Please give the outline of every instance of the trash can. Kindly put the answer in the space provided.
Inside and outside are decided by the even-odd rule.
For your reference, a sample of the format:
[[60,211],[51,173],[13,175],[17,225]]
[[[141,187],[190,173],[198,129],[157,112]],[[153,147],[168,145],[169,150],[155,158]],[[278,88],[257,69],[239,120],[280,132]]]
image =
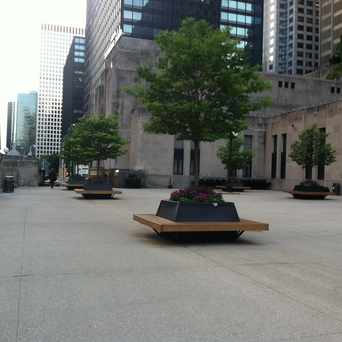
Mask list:
[[341,185],[338,183],[334,183],[332,186],[332,190],[334,194],[340,196],[341,194]]
[[14,177],[12,176],[7,176],[4,178],[3,191],[3,192],[8,193],[13,193],[14,191]]

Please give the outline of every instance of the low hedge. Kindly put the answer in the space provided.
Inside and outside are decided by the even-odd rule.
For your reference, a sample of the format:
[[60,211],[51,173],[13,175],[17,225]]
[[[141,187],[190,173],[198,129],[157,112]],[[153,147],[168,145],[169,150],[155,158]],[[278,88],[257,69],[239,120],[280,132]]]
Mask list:
[[242,179],[242,184],[246,187],[248,187],[255,190],[269,190],[271,187],[271,182],[269,182],[265,179]]
[[330,192],[330,190],[328,187],[322,186],[318,183],[314,181],[305,181],[294,187],[294,191],[309,192]]
[[[236,184],[258,190],[267,190],[271,188],[271,183],[269,182],[265,179],[236,179]],[[218,177],[204,177],[200,179],[199,184],[201,186],[210,187],[225,186],[226,184],[226,178]]]

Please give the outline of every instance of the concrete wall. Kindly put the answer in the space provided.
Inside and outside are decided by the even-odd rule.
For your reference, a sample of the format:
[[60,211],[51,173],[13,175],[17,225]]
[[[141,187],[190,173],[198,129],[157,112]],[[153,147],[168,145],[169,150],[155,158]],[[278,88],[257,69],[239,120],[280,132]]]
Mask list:
[[3,185],[3,180],[5,176],[13,176],[15,180],[15,186],[38,186],[39,180],[39,175],[38,162],[37,160],[19,159],[14,159],[6,158],[0,162],[0,189]]
[[271,89],[259,95],[262,96],[269,96],[272,102],[272,106],[264,110],[258,112],[259,115],[266,116],[273,116],[285,112],[317,105],[334,102],[342,99],[342,81],[333,81],[305,76],[301,76],[281,75],[273,73],[261,73],[262,77],[269,81],[271,85]]
[[[265,172],[267,177],[271,179],[271,158],[273,146],[272,141],[273,136],[278,134],[278,168],[277,177],[272,181],[274,188],[285,189],[290,189],[304,179],[304,170],[289,158],[291,150],[291,145],[297,140],[299,135],[304,129],[312,127],[315,123],[319,128],[325,128],[328,135],[327,142],[331,143],[336,150],[336,162],[330,166],[326,167],[325,180],[320,182],[330,187],[334,182],[342,183],[342,141],[341,137],[342,127],[342,100],[334,103],[305,109],[301,111],[288,112],[269,119],[267,127],[266,138],[266,168]],[[286,178],[283,180],[280,179],[280,151],[282,147],[280,142],[281,134],[287,134],[287,157]],[[317,177],[317,170],[314,170],[313,175],[315,180]]]

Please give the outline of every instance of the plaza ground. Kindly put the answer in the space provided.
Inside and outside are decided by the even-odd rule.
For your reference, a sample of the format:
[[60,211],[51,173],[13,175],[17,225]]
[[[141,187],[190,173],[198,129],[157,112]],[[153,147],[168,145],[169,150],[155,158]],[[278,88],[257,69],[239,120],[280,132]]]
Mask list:
[[287,193],[254,191],[225,196],[227,200],[235,201],[241,217],[270,223],[270,233],[247,233],[236,242],[214,240],[177,242],[163,240],[147,228],[132,221],[132,213],[152,213],[156,211],[159,200],[167,198],[170,191],[153,189],[123,190],[123,194],[118,200],[82,200],[73,193],[61,189],[35,188],[17,189],[15,194],[0,194],[0,341],[51,342],[124,342],[128,341],[219,342],[275,342],[279,341],[342,342],[342,197],[332,197],[325,201],[304,201],[291,199]]

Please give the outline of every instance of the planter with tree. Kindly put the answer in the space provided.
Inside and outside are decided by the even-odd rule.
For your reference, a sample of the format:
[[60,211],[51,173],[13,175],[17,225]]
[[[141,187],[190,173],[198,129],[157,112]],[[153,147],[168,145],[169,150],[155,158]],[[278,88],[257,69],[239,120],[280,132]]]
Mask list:
[[[260,77],[255,68],[250,66],[247,62],[243,50],[237,47],[237,41],[232,39],[228,31],[222,31],[214,29],[205,21],[197,21],[193,19],[185,19],[177,32],[170,31],[161,33],[155,40],[160,49],[160,56],[154,68],[147,66],[139,68],[138,75],[141,82],[130,88],[129,92],[139,99],[150,114],[150,118],[145,126],[145,130],[150,133],[174,135],[181,140],[190,140],[194,147],[194,175],[193,180],[194,186],[198,186],[200,171],[200,142],[213,142],[226,137],[234,132],[238,133],[246,128],[246,117],[249,112],[260,108],[268,104],[268,99],[251,95],[268,89],[269,84]],[[199,205],[197,211],[202,210]]]
[[81,155],[81,148],[79,144],[74,135],[72,135],[72,130],[70,130],[64,139],[62,156],[64,160],[65,165],[69,175],[67,182],[63,184],[68,190],[83,189],[86,182],[86,177],[79,175],[77,171],[79,166],[82,162],[80,157]]
[[305,175],[305,181],[295,186],[292,192],[291,192],[294,197],[300,199],[325,199],[327,196],[332,194],[328,187],[323,186],[312,180],[313,167],[319,167],[323,168],[335,162],[336,158],[336,153],[332,145],[326,142],[328,135],[323,129],[320,129],[316,126],[306,129],[300,134],[298,140],[291,146],[291,150],[290,158],[303,168]]
[[252,151],[244,148],[243,144],[243,140],[240,135],[232,134],[226,139],[226,142],[224,146],[220,147],[217,154],[219,158],[225,166],[227,173],[226,183],[223,189],[230,192],[237,191],[243,191],[248,188],[243,185],[235,176],[235,171],[243,168],[248,166],[251,162],[252,158]]
[[115,159],[122,154],[122,150],[124,142],[119,133],[117,120],[114,116],[110,117],[106,117],[103,115],[93,115],[82,118],[78,121],[67,136],[64,143],[63,155],[68,161],[72,161],[79,164],[91,164],[96,161],[96,178],[88,179],[84,185],[84,189],[76,189],[77,192],[82,194],[86,198],[109,198],[113,195],[111,179],[100,176],[100,162],[107,159]]

